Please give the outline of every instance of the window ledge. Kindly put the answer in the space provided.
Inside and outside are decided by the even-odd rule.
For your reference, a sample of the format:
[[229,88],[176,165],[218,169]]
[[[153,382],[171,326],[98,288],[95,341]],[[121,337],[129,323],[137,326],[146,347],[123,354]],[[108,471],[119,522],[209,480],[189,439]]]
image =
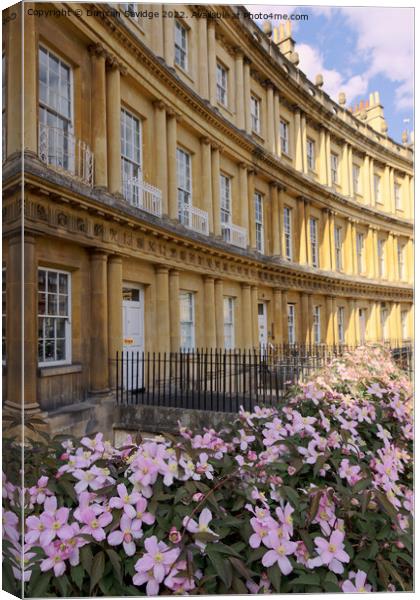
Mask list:
[[39,367],[38,372],[40,377],[46,377],[63,375],[75,373],[78,373],[82,371],[82,365],[77,363],[73,364],[67,365],[61,365],[45,367]]

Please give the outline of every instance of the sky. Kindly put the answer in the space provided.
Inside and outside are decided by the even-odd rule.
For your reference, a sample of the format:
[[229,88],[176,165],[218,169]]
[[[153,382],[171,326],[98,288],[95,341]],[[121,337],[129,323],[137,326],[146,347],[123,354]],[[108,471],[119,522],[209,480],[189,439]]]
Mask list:
[[[299,67],[312,82],[318,73],[322,73],[324,78],[324,89],[336,102],[340,91],[346,92],[347,106],[353,106],[361,100],[367,100],[371,92],[378,91],[388,126],[388,135],[400,143],[403,129],[414,130],[413,112],[414,108],[414,8],[321,6],[293,6],[258,4],[246,4],[247,9],[252,13],[308,14],[309,20],[292,21],[292,33],[300,59]],[[285,21],[272,20],[273,27]],[[263,21],[257,21],[261,27]]]

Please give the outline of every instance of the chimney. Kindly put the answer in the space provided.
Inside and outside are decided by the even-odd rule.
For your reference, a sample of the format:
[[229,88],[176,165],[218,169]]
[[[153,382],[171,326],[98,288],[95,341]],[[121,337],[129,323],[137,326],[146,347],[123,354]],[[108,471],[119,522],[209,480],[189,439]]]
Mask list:
[[273,33],[273,40],[281,52],[287,59],[291,60],[292,55],[295,54],[295,41],[292,37],[291,28],[291,21],[289,20],[284,23],[286,24],[280,23],[279,26],[274,28]]
[[388,129],[386,121],[384,117],[383,107],[380,102],[379,92],[376,91],[369,94],[369,99],[365,101],[360,101],[359,105],[356,105],[353,110],[353,114],[357,117],[363,120],[379,133],[386,134]]

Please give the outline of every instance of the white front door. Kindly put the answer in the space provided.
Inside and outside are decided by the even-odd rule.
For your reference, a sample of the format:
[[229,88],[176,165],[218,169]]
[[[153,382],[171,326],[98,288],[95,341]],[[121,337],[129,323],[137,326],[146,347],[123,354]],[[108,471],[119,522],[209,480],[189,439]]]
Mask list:
[[267,303],[258,303],[258,321],[259,339],[259,343],[264,346],[267,345],[268,340],[267,329]]
[[[123,283],[123,351],[129,353],[124,355],[128,358],[128,370],[125,363],[124,365],[123,380],[125,389],[136,389],[142,387],[142,370],[141,366],[142,354],[144,350],[144,292],[142,286],[127,283]],[[139,360],[137,360],[137,351],[138,353]]]

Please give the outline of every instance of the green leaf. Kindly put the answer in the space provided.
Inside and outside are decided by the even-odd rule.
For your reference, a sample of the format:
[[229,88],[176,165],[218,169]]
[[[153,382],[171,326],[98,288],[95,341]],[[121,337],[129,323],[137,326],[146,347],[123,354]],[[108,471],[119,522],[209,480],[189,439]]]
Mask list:
[[115,550],[109,548],[105,550],[109,557],[113,567],[114,572],[116,575],[119,583],[122,585],[123,581],[122,576],[121,563],[121,559],[120,557]]
[[252,575],[251,571],[247,568],[243,561],[233,556],[229,556],[229,560],[231,563],[235,571],[244,577],[246,580],[251,579]]
[[287,498],[295,508],[298,508],[300,504],[300,500],[299,495],[292,487],[288,486],[283,486],[279,489],[284,492]]
[[65,573],[59,577],[54,578],[54,582],[58,587],[60,589],[61,595],[62,597],[66,597],[68,595],[68,591],[70,586],[70,583]]
[[81,564],[78,565],[70,569],[70,575],[72,580],[81,591],[83,583],[84,575],[84,570]]
[[233,577],[232,584],[232,590],[237,594],[245,595],[249,594],[249,590],[248,589],[242,581],[242,580],[237,577]]
[[31,596],[36,597],[45,597],[48,588],[50,584],[51,578],[51,574],[45,573],[37,581],[35,586],[31,590]]
[[323,493],[322,491],[318,491],[312,499],[309,510],[308,515],[308,524],[311,524],[314,519],[316,516],[319,508],[320,502],[321,496],[322,498]]
[[105,568],[105,555],[103,551],[101,551],[95,555],[92,562],[92,567],[90,587],[90,592],[92,593],[93,588],[99,581],[103,576]]
[[90,575],[91,575],[91,570],[92,566],[93,556],[91,548],[89,545],[86,545],[82,547],[80,551],[80,555],[81,563],[86,572]]
[[371,486],[372,480],[369,478],[365,479],[362,479],[355,484],[352,488],[353,493],[357,493]]
[[58,486],[62,488],[67,495],[74,501],[77,501],[77,496],[75,491],[74,486],[68,479],[62,478],[58,480]]
[[281,572],[277,564],[274,564],[267,569],[267,573],[270,581],[273,586],[273,587],[276,592],[280,592],[281,582]]
[[292,584],[298,585],[320,585],[320,576],[314,573],[302,573],[298,578],[291,581]]
[[211,551],[209,546],[206,550],[208,557],[216,572],[220,578],[224,583],[228,589],[231,587],[232,581],[232,571],[231,562],[227,561],[218,553]]
[[[221,542],[217,542],[219,543],[214,544],[210,547],[212,551],[220,553],[225,554],[239,558],[241,558],[241,555],[236,552],[233,548],[226,545]],[[196,538],[197,536],[199,534],[196,534]]]

